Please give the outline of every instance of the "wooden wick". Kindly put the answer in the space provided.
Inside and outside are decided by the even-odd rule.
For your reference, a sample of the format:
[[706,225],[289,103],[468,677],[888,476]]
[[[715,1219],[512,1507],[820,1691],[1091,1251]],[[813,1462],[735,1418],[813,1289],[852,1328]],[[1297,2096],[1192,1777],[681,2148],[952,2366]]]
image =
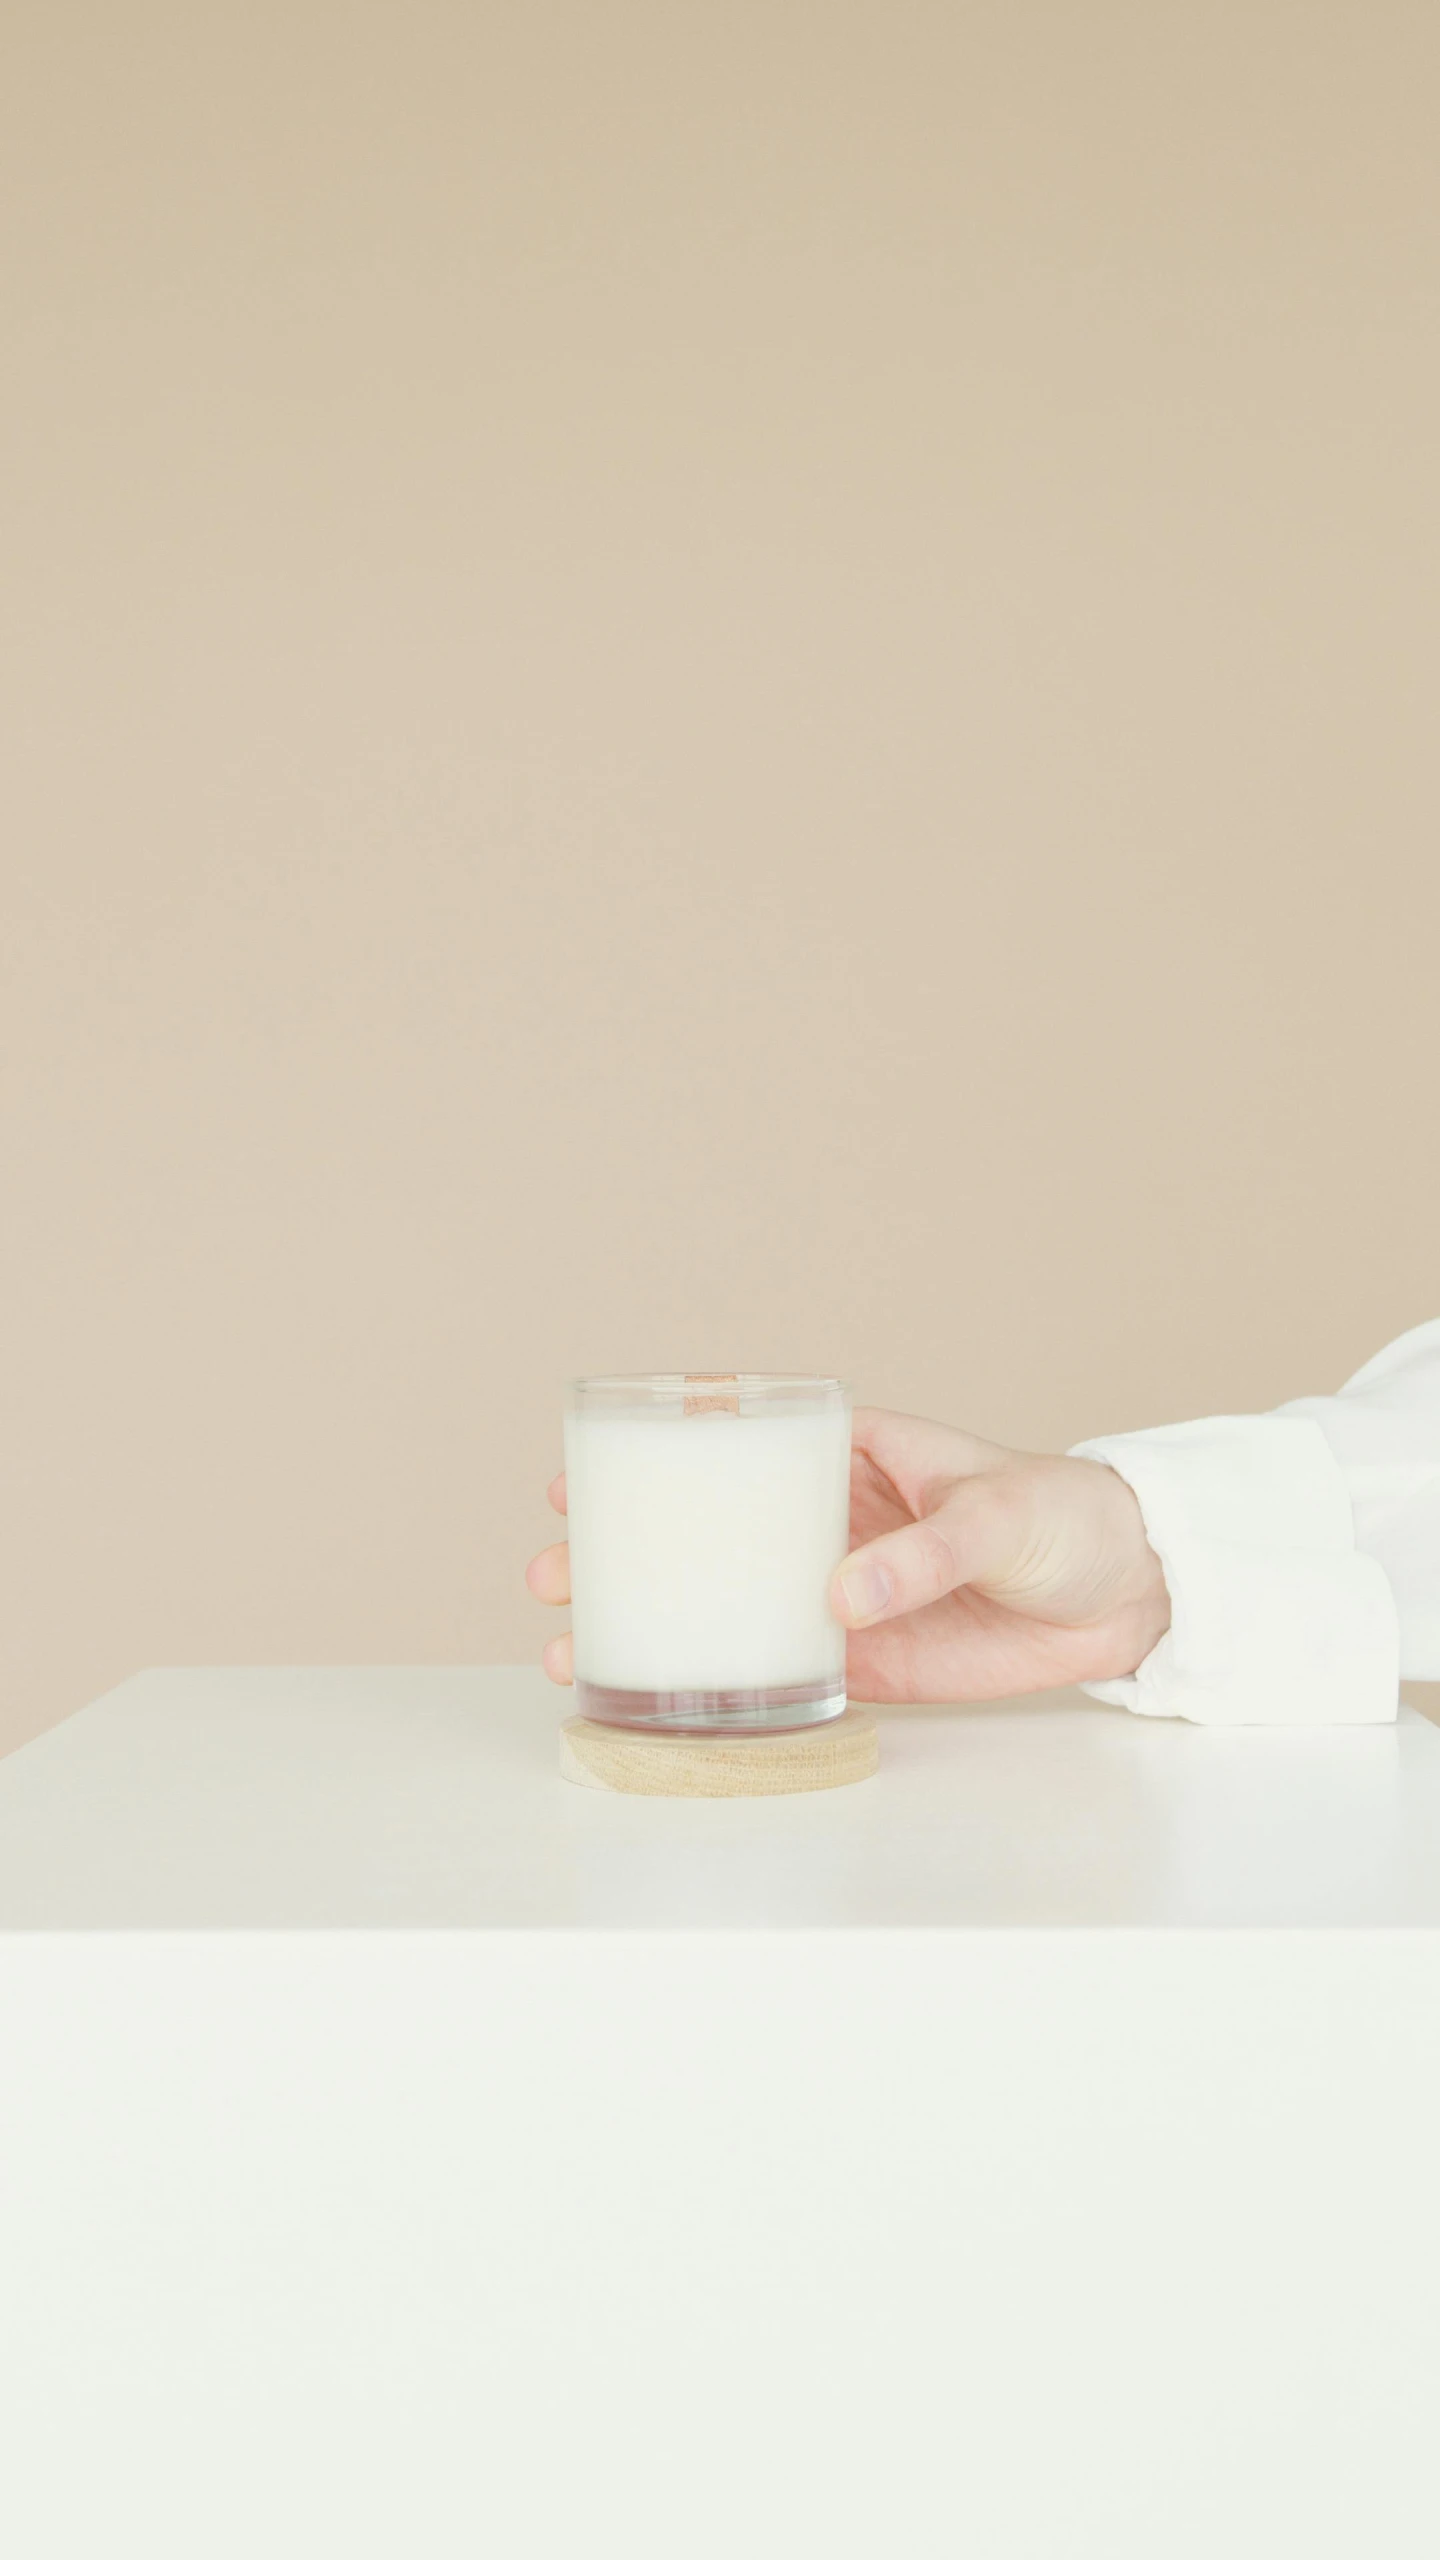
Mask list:
[[738,1373],[692,1373],[685,1376],[684,1415],[721,1412],[739,1415]]

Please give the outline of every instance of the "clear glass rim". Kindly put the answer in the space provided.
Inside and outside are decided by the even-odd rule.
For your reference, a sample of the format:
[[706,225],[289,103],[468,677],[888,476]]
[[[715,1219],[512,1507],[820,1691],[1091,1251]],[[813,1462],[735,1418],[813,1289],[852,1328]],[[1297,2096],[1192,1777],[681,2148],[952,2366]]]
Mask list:
[[840,1395],[850,1393],[849,1382],[837,1376],[812,1373],[732,1372],[698,1371],[686,1373],[614,1373],[571,1377],[566,1383],[570,1392],[623,1392],[682,1397],[697,1387],[732,1388],[740,1393],[807,1392]]

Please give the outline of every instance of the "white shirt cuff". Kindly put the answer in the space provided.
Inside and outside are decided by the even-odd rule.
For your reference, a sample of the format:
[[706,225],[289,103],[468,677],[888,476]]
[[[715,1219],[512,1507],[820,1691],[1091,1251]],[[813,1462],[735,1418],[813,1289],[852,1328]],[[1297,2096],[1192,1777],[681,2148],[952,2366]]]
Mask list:
[[1084,1442],[1069,1453],[1110,1465],[1134,1489],[1148,1537],[1164,1568],[1171,1599],[1171,1628],[1131,1677],[1080,1684],[1092,1695],[1143,1714],[1180,1717],[1206,1724],[1326,1725],[1386,1722],[1398,1712],[1399,1645],[1396,1606],[1383,1568],[1355,1548],[1352,1510],[1344,1476],[1319,1425],[1307,1417],[1272,1414],[1203,1420]]

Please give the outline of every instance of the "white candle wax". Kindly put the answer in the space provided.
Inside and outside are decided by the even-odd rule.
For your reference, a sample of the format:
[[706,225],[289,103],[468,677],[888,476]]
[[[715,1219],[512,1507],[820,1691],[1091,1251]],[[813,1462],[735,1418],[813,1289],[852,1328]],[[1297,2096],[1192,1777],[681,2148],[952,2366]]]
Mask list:
[[682,1410],[571,1413],[565,1430],[576,1677],[598,1687],[637,1691],[740,1691],[843,1681],[845,1636],[826,1605],[830,1581],[848,1546],[850,1417],[843,1405],[748,1411],[685,1415]]

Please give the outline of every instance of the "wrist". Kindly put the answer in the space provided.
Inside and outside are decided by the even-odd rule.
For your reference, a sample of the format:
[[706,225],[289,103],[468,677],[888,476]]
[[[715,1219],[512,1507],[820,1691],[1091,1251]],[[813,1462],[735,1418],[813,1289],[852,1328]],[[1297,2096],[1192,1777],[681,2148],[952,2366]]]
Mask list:
[[1118,1653],[1126,1657],[1109,1676],[1130,1676],[1164,1638],[1171,1625],[1171,1597],[1162,1562],[1148,1538],[1140,1503],[1132,1488],[1116,1469],[1101,1461],[1102,1472],[1108,1480],[1116,1553],[1122,1567],[1114,1614]]

